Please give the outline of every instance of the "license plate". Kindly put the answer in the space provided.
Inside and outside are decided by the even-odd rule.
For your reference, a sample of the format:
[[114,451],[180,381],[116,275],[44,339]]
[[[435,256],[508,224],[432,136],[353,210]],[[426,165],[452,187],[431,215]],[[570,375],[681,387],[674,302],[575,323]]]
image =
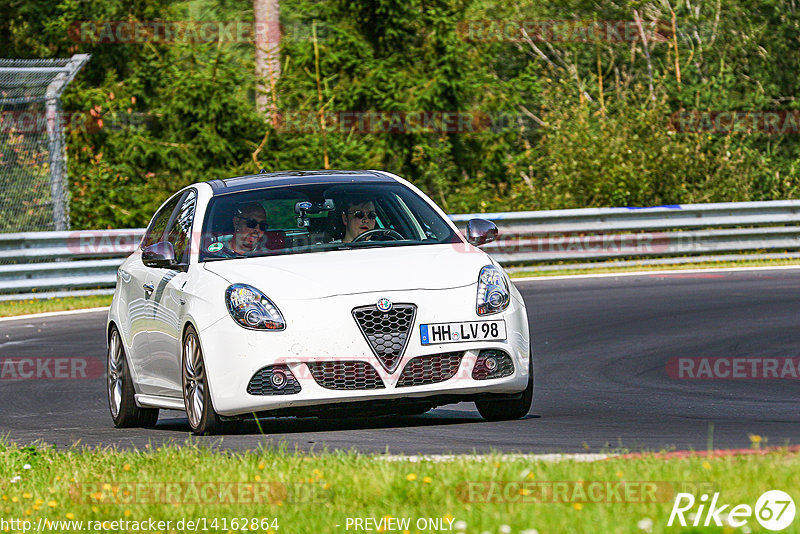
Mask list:
[[490,340],[506,340],[506,328],[504,320],[495,321],[482,321],[424,324],[420,325],[420,337],[422,345]]

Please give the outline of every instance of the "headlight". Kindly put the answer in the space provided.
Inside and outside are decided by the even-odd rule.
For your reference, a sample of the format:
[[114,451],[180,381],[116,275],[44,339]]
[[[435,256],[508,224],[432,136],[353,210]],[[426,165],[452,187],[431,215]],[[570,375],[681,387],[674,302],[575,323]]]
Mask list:
[[481,269],[478,283],[477,302],[477,315],[488,315],[500,312],[504,310],[508,307],[510,299],[509,291],[507,283],[502,271],[493,265],[487,265]]
[[238,324],[245,328],[256,330],[285,330],[285,321],[280,311],[264,294],[254,287],[244,284],[234,284],[226,289],[226,302],[229,313]]

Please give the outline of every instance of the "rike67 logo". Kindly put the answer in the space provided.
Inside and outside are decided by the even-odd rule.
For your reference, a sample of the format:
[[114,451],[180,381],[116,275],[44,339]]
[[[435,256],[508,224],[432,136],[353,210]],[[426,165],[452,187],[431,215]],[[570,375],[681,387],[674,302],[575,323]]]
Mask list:
[[763,528],[772,531],[780,531],[786,529],[794,520],[796,511],[795,504],[791,497],[785,492],[780,490],[771,490],[762,494],[756,502],[754,508],[747,504],[739,504],[734,506],[720,503],[720,493],[716,491],[710,499],[708,494],[702,494],[698,500],[691,493],[677,493],[667,526],[723,526],[723,519],[729,525],[735,528],[743,527],[753,516]]

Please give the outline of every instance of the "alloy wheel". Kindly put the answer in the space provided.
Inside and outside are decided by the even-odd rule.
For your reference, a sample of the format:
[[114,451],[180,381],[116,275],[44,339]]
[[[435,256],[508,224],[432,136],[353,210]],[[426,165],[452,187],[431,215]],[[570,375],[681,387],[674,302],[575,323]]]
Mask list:
[[191,331],[186,337],[184,344],[183,386],[186,409],[188,418],[192,428],[197,428],[200,424],[201,419],[203,415],[205,387],[204,367],[200,347],[196,335]]
[[109,341],[108,358],[108,367],[107,382],[109,405],[113,417],[117,418],[119,414],[122,401],[123,377],[123,360],[124,356],[118,331],[114,330]]

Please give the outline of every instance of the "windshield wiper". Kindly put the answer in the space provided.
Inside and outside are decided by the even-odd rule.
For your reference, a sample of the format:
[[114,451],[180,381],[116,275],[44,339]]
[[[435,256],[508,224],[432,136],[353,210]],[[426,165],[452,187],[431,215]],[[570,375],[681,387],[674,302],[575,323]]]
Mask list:
[[236,255],[232,256],[225,256],[211,255],[207,256],[202,260],[205,261],[213,261],[230,259],[234,259],[248,257],[237,253]]
[[389,246],[395,246],[404,244],[408,244],[408,242],[404,240],[405,241],[380,241],[374,242],[366,241],[355,243],[350,243],[344,244],[344,248],[348,248],[352,249],[357,248],[379,248]]

